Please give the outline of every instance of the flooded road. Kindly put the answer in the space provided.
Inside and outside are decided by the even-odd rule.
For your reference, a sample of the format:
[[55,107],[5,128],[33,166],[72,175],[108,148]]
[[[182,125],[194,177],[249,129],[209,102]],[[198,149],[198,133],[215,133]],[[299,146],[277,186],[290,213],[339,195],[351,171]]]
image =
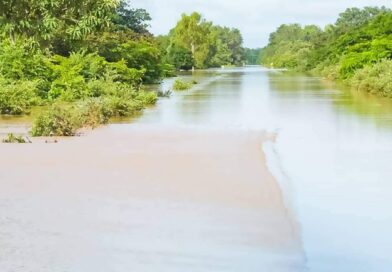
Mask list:
[[178,94],[172,99],[162,101],[158,107],[147,112],[137,123],[167,126],[183,126],[237,128],[246,130],[253,129],[265,129],[278,134],[276,143],[264,145],[271,169],[279,180],[286,195],[286,201],[294,208],[302,229],[303,244],[307,260],[307,271],[392,271],[392,238],[390,234],[392,227],[392,104],[390,100],[352,91],[315,77],[279,71],[272,71],[257,67],[248,68],[219,71],[212,77],[203,82],[204,73],[194,76],[202,83],[191,91]]
[[[379,271],[392,271],[392,238],[390,234],[392,227],[392,101],[349,90],[315,77],[255,67],[245,68],[197,72],[193,75],[184,75],[184,79],[196,79],[199,83],[192,90],[174,93],[173,97],[161,99],[156,107],[146,110],[144,114],[129,124],[113,124],[104,129],[124,140],[125,135],[150,127],[160,131],[187,131],[173,136],[167,136],[169,144],[148,146],[151,153],[162,149],[166,151],[178,145],[176,161],[181,161],[181,156],[203,150],[202,143],[207,143],[212,151],[222,145],[233,154],[241,154],[239,147],[250,148],[235,134],[266,130],[276,134],[276,142],[265,142],[263,146],[270,171],[279,182],[284,204],[278,201],[278,214],[285,214],[284,209],[294,217],[289,219],[283,216],[275,222],[284,222],[274,235],[283,233],[296,249],[294,254],[290,251],[286,260],[280,255],[268,256],[257,243],[248,253],[250,240],[270,235],[261,228],[268,217],[265,210],[250,209],[246,214],[228,206],[224,209],[215,208],[207,219],[211,207],[154,201],[136,204],[113,202],[94,196],[86,207],[86,213],[103,209],[103,217],[122,207],[118,213],[130,217],[144,215],[137,207],[144,206],[145,213],[152,209],[155,215],[166,214],[171,221],[189,227],[190,232],[184,234],[161,217],[157,229],[162,228],[166,240],[154,239],[157,249],[152,256],[154,244],[145,245],[140,239],[131,249],[120,247],[123,236],[103,236],[103,242],[118,247],[119,255],[113,255],[111,261],[119,261],[119,267],[95,265],[97,270],[105,268],[123,272],[129,265],[125,249],[137,260],[139,271],[153,271],[160,266],[165,271],[183,271],[197,260],[210,260],[191,271],[261,271],[267,268],[271,271],[358,272]],[[245,182],[253,181],[258,167],[230,168],[240,162],[231,157],[219,154],[218,173],[235,182],[240,176],[232,176],[223,169],[235,169],[243,174],[244,187],[235,203],[246,203],[252,187]],[[113,178],[123,173],[94,161],[82,164],[92,172],[83,172],[86,177],[99,167],[104,167],[92,176],[100,181],[96,189],[102,194],[123,186],[113,184],[111,190],[102,189],[103,177]],[[144,155],[138,144],[132,144],[134,156],[148,156],[147,160],[162,171],[143,178],[148,182],[166,172],[162,181],[169,182],[177,169],[167,162],[160,166],[159,157]],[[90,140],[85,142],[92,154],[106,150],[110,155],[107,160],[116,158],[116,151],[124,149],[119,138],[114,138],[114,149],[109,142],[95,150]],[[176,245],[187,253],[182,255],[167,244],[177,233],[196,236],[193,244]],[[57,158],[54,170],[50,171],[52,179],[63,166],[61,156],[43,148],[44,162]],[[169,186],[156,187],[158,183],[152,183],[156,191],[177,188],[185,198],[195,196],[194,192],[176,183]],[[0,120],[0,130],[26,128],[26,120],[13,121]],[[6,174],[20,183],[20,167],[15,166],[10,172],[3,166],[0,178]],[[76,166],[71,149],[72,143],[66,142],[64,162]],[[220,134],[213,141],[196,135],[209,130],[218,130]],[[198,192],[212,184],[221,185],[197,178],[197,171],[192,184],[199,184]],[[298,225],[299,235],[287,236],[291,220]],[[202,247],[199,227],[210,234],[210,238]],[[150,185],[141,189],[125,195],[134,197],[150,191]],[[40,199],[39,195],[25,205],[51,204]],[[189,211],[194,211],[200,225],[192,225]],[[218,251],[213,261],[202,254],[224,249],[228,251]],[[71,268],[69,272],[95,267],[82,264]],[[173,79],[168,79],[159,88],[170,89]],[[175,262],[166,267],[168,254],[176,257]],[[178,167],[178,175],[187,181],[184,168]],[[151,238],[148,229],[139,233],[143,239]],[[205,196],[214,196],[218,187],[211,187]],[[228,266],[217,266],[216,259],[225,260]],[[41,173],[43,186],[51,183]],[[199,162],[210,163],[208,153]],[[243,155],[244,164],[252,164],[247,155]],[[32,153],[19,150],[17,154],[27,156]],[[274,240],[278,246],[278,251],[282,253],[282,243]],[[104,252],[100,250],[96,256],[87,256],[99,259]],[[235,219],[231,221],[225,216],[232,212]],[[151,139],[136,133],[136,138]],[[153,261],[157,266],[142,266]],[[60,208],[63,200],[60,196],[57,200]],[[0,230],[4,238],[9,230]],[[163,165],[169,165],[170,171],[165,171]],[[28,173],[35,169],[21,168]],[[12,189],[12,182],[3,185]],[[208,228],[212,224],[218,224],[215,229]],[[135,255],[134,248],[143,249]],[[222,230],[226,235],[216,237]],[[70,255],[70,260],[77,260],[76,256]],[[225,191],[229,196],[234,188]],[[124,173],[128,169],[120,163]],[[93,238],[88,245],[95,246]],[[55,238],[56,230],[50,230]],[[74,203],[82,200],[77,196]],[[89,192],[85,187],[80,191]],[[242,226],[233,222],[243,222]],[[67,182],[63,176],[60,181]],[[166,213],[175,210],[180,212]]]

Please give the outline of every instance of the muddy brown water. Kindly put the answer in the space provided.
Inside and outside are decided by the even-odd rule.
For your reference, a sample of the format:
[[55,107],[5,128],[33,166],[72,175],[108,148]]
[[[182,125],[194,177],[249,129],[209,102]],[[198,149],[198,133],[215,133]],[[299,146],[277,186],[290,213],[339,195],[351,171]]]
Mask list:
[[[32,147],[0,147],[2,155],[0,173],[2,187],[0,201],[0,263],[10,271],[25,271],[24,267],[34,271],[128,271],[130,267],[137,271],[322,271],[391,271],[392,228],[392,173],[390,166],[392,159],[392,104],[390,100],[350,90],[316,77],[254,67],[198,72],[193,75],[182,75],[186,79],[196,79],[199,83],[191,91],[175,93],[170,99],[161,99],[156,107],[146,110],[143,115],[133,120],[111,125],[80,139],[61,141],[59,148],[38,143]],[[29,118],[0,119],[0,131],[28,129]],[[261,191],[265,183],[256,184],[259,173],[270,173],[278,185],[271,181],[265,197],[253,196],[252,188]],[[129,166],[124,158],[128,144],[132,149],[134,172],[128,172]],[[253,136],[262,131],[276,133],[276,142],[263,142],[263,137]],[[206,182],[211,175],[231,179],[231,185],[226,188],[219,182]],[[144,181],[133,188],[126,185],[125,175]],[[274,194],[275,206],[268,211],[263,200]],[[263,169],[263,153],[252,153],[262,145],[269,169]],[[169,89],[172,83],[170,78],[156,88]],[[198,171],[188,178],[195,157]],[[215,163],[216,167],[204,172],[199,167]],[[136,169],[144,169],[149,165],[153,166],[150,175]],[[65,211],[56,221],[52,215],[59,210]],[[38,175],[31,160],[42,166]],[[28,182],[36,173],[38,184]],[[106,180],[118,181],[106,188]],[[72,146],[80,147],[80,154],[74,152]],[[14,164],[9,164],[9,157],[11,153]],[[171,165],[165,158],[178,162]],[[243,186],[238,181],[246,176]],[[234,189],[242,187],[237,196]],[[253,199],[252,205],[242,205]],[[89,182],[79,184],[78,179]],[[181,180],[190,183],[185,187]],[[172,176],[181,178],[174,182]],[[54,160],[53,168],[47,167]]]

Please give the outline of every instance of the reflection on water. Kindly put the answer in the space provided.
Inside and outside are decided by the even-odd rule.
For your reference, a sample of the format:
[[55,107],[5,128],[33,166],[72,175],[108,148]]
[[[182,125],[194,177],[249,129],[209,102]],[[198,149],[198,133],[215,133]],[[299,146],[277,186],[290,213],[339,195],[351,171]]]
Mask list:
[[[266,149],[270,162],[276,164],[288,180],[281,185],[290,187],[289,194],[302,228],[303,245],[307,260],[308,270],[317,272],[376,271],[392,271],[392,238],[390,234],[392,227],[392,169],[390,165],[392,158],[392,101],[372,96],[340,87],[316,77],[271,70],[255,67],[198,72],[193,75],[182,75],[186,78],[195,78],[199,83],[191,91],[175,93],[171,99],[161,99],[156,107],[149,109],[133,123],[166,126],[227,127],[245,129],[267,129],[278,133],[278,140],[274,146]],[[21,119],[5,120],[0,118],[1,128],[8,125],[15,126],[26,123]],[[169,90],[174,79],[168,79],[159,87],[165,90]]]
[[[392,235],[389,235],[392,225],[392,169],[390,165],[392,158],[392,101],[350,90],[315,77],[253,67],[220,71],[219,75],[209,76],[196,74],[201,84],[188,92],[176,93],[172,99],[162,100],[157,107],[146,112],[136,123],[173,126],[221,127],[236,127],[244,129],[268,129],[279,133],[277,142],[267,154],[273,164],[279,158],[279,166],[289,180],[281,186],[290,186],[289,193],[299,221],[302,227],[304,248],[307,258],[309,271],[345,271],[391,271]],[[166,82],[166,89],[172,83]]]
[[6,115],[0,115],[0,138],[5,135],[9,133],[23,134],[27,134],[30,128],[33,119],[42,112],[45,108],[46,107],[35,107],[33,108],[32,108],[29,114],[22,115],[18,116]]

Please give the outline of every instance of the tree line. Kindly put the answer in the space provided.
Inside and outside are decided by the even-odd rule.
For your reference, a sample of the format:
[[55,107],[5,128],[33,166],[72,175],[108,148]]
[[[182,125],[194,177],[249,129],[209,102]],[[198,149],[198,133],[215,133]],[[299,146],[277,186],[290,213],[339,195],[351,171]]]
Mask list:
[[356,88],[385,96],[392,97],[392,11],[385,7],[366,7],[362,9],[356,8],[350,8],[341,13],[335,23],[327,26],[323,29],[315,25],[283,24],[269,36],[269,44],[261,51],[261,62],[267,66],[303,71],[308,71],[320,74],[330,79],[343,80]]

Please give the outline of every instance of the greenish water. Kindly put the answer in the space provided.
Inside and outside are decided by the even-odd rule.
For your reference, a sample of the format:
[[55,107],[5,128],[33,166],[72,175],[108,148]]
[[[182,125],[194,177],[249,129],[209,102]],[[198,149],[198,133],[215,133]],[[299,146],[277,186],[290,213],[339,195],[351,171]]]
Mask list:
[[[181,75],[186,79],[195,79],[200,83],[190,91],[174,93],[172,97],[160,99],[157,106],[146,110],[143,115],[132,120],[130,126],[147,125],[170,127],[194,127],[202,129],[213,128],[251,130],[267,130],[278,134],[277,142],[264,145],[270,168],[279,181],[284,192],[288,207],[292,208],[301,227],[303,247],[306,258],[306,271],[323,272],[367,272],[371,271],[384,272],[392,271],[392,231],[392,101],[350,90],[315,77],[256,67],[245,68],[204,71]],[[32,118],[27,117],[11,118],[1,117],[0,122],[0,133],[11,130],[22,131],[27,129]],[[174,79],[167,79],[159,86],[149,86],[169,90]],[[114,122],[129,123],[129,119]]]

